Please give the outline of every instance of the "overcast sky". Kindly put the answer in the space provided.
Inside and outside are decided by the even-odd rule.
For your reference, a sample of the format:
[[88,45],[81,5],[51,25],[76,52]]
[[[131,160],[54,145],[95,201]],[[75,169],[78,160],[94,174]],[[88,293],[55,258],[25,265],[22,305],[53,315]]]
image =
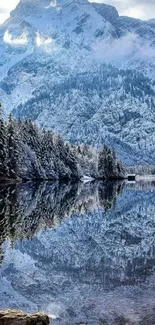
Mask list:
[[[120,15],[125,15],[132,16],[132,17],[144,19],[155,18],[155,0],[108,0],[102,1],[104,0],[99,0],[95,2],[102,2],[113,5],[118,9]],[[14,9],[19,1],[20,0],[0,0],[0,24],[4,22],[9,16],[10,11]]]

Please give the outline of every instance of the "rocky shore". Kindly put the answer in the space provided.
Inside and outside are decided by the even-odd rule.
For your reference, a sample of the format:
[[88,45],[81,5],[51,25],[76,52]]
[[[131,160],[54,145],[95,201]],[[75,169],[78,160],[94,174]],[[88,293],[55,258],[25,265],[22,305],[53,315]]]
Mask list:
[[49,325],[49,317],[46,315],[41,313],[31,314],[26,314],[21,311],[16,310],[12,310],[8,309],[10,310],[4,310],[0,311],[0,325]]

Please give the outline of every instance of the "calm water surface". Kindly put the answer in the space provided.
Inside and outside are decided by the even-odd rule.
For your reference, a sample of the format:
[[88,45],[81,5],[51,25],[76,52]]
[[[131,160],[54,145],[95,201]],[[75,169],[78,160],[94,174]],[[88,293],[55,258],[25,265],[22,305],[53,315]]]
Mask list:
[[0,308],[17,308],[27,312],[43,311],[50,316],[52,325],[131,325],[135,324],[142,325],[155,325],[155,183],[139,182],[135,184],[111,183],[72,184],[55,184],[51,183],[14,185],[10,186],[0,186]]

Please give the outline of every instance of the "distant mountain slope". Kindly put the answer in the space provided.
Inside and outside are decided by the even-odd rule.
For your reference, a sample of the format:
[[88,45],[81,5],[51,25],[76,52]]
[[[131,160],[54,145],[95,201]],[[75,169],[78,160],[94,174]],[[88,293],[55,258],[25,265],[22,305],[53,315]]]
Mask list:
[[99,146],[104,143],[115,147],[119,156],[128,164],[155,163],[155,136],[154,132],[155,112],[155,25],[154,20],[144,21],[127,17],[120,17],[116,9],[108,5],[96,3],[90,3],[86,0],[79,0],[75,1],[67,0],[50,1],[37,0],[33,1],[21,0],[16,9],[11,13],[11,17],[3,25],[0,29],[0,98],[6,114],[11,110],[16,117],[30,117],[42,126],[62,133],[65,138],[75,143],[91,143]]

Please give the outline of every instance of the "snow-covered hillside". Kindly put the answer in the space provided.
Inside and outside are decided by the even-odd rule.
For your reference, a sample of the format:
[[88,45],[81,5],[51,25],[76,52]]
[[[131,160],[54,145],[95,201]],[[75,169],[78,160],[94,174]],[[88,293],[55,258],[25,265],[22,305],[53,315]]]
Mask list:
[[105,4],[91,3],[86,0],[36,0],[32,1],[26,0],[21,0],[16,9],[11,13],[11,17],[6,21],[0,29],[0,98],[6,114],[11,110],[16,117],[30,117],[42,126],[60,132],[68,140],[79,143],[83,142],[99,146],[105,142],[115,147],[119,156],[128,164],[147,162],[154,163],[155,157],[155,136],[154,132],[155,112],[155,25],[154,20],[144,21],[127,17],[120,17],[117,11],[114,7]]

